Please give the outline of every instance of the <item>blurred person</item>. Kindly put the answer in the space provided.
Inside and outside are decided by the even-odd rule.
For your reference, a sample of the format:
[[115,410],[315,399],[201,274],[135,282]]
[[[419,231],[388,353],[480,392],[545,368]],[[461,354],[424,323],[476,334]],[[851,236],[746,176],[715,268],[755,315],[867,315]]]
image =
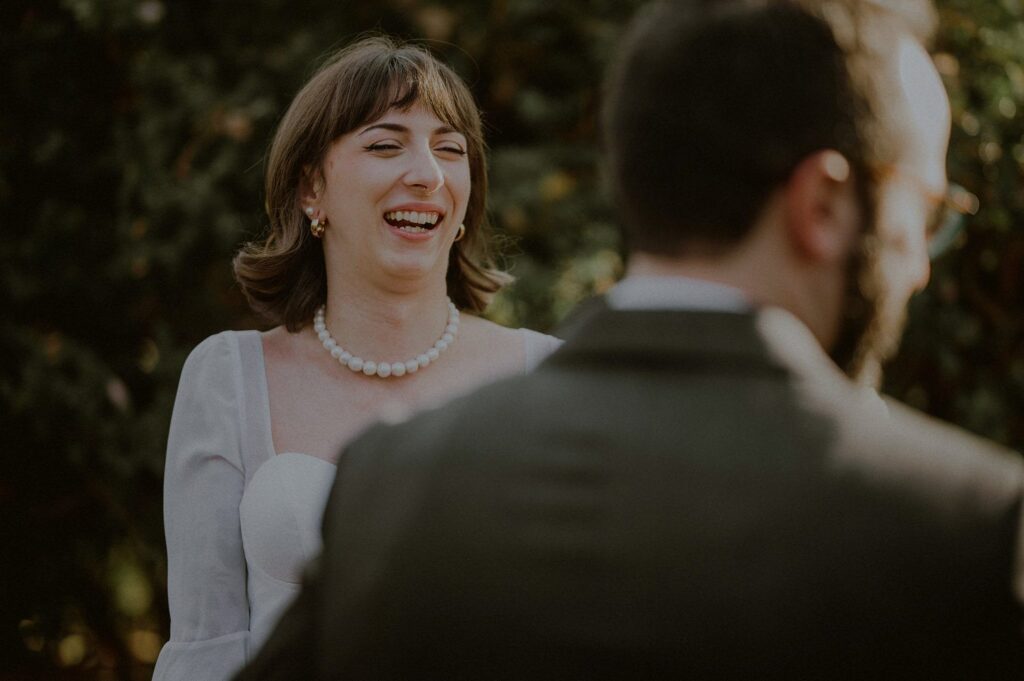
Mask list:
[[509,277],[492,265],[486,217],[487,178],[480,116],[469,90],[456,74],[421,48],[378,36],[358,41],[331,58],[298,93],[280,124],[268,156],[266,183],[269,234],[243,248],[234,261],[235,274],[253,309],[277,326],[269,331],[223,332],[207,339],[191,353],[182,372],[169,435],[164,498],[171,636],[157,660],[155,680],[190,681],[226,679],[257,650],[283,607],[297,593],[303,564],[319,550],[319,524],[341,445],[377,418],[397,418],[506,375],[528,370],[555,346],[555,338],[530,331],[504,329],[477,316]]
[[608,83],[603,124],[610,174],[631,250],[626,278],[572,321],[566,343],[529,376],[504,381],[398,426],[374,428],[347,447],[324,518],[324,552],[264,649],[236,681],[359,679],[1022,679],[1020,543],[1024,467],[1017,455],[895,403],[884,409],[864,391],[894,348],[909,297],[929,279],[929,229],[954,214],[944,198],[951,109],[926,47],[936,19],[927,0],[679,0],[644,11],[627,36]]

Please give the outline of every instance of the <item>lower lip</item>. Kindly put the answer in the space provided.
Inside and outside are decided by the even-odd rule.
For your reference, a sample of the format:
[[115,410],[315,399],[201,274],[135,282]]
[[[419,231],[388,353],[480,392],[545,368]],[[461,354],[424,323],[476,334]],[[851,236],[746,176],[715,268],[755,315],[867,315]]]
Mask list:
[[410,232],[404,231],[392,225],[386,221],[383,222],[389,230],[396,235],[407,240],[417,242],[431,239],[439,230],[440,225],[440,221],[435,225],[433,229],[421,232]]

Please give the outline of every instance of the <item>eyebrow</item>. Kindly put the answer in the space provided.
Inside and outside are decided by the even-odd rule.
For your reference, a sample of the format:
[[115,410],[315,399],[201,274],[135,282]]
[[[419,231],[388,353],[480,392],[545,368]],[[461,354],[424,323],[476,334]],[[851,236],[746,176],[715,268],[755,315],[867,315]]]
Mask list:
[[[361,136],[375,129],[382,129],[402,133],[409,133],[410,131],[408,127],[399,124],[391,123],[380,123],[369,126],[357,134]],[[432,135],[446,134],[451,133],[462,134],[461,132],[449,126],[441,126],[432,131]]]

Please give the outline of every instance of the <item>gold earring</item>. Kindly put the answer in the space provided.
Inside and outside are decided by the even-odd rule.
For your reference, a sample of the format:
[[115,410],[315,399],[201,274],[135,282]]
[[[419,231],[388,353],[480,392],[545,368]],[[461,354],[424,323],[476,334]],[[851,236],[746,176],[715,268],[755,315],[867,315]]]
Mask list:
[[321,238],[325,231],[327,223],[326,217],[322,221],[318,218],[313,218],[310,225],[311,234],[316,238]]
[[466,232],[466,228],[464,224],[460,224],[454,242],[458,242],[464,237]]

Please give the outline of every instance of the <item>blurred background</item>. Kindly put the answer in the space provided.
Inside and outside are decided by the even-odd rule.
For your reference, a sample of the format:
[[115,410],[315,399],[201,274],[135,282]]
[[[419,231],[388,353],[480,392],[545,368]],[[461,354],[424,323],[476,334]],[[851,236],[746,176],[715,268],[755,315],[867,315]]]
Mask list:
[[[609,287],[622,272],[620,241],[602,187],[596,125],[601,76],[637,0],[349,0],[345,2],[162,0],[4,0],[0,8],[0,424],[0,681],[48,679],[147,680],[168,630],[160,491],[165,441],[179,371],[188,351],[211,332],[257,327],[231,277],[230,259],[237,247],[264,229],[262,178],[265,148],[291,97],[327,53],[369,29],[425,40],[470,83],[485,114],[491,157],[491,215],[499,232],[510,237],[506,260],[520,280],[493,304],[488,315],[499,322],[549,331],[581,298]],[[949,176],[978,195],[982,206],[952,250],[935,264],[931,286],[915,299],[902,352],[889,369],[885,391],[917,407],[1011,446],[1024,449],[1024,117],[1024,10],[1019,0],[940,0],[942,27],[935,58],[953,100],[954,124]]]

